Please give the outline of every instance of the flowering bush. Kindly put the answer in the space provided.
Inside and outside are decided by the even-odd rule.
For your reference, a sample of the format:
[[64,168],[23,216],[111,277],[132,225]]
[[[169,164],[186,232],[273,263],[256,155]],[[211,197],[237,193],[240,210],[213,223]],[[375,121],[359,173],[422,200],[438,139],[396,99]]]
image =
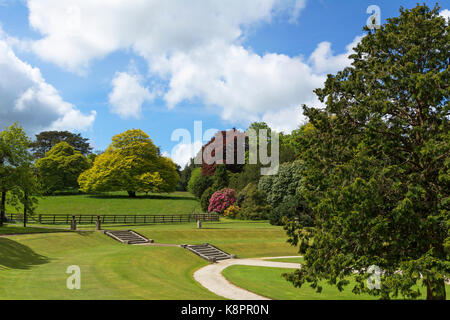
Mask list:
[[224,216],[230,218],[234,219],[235,218],[239,215],[240,209],[240,207],[236,205],[230,205],[224,212]]
[[236,202],[235,195],[235,190],[226,188],[218,191],[213,194],[210,199],[208,210],[208,212],[214,212],[222,214],[225,210]]

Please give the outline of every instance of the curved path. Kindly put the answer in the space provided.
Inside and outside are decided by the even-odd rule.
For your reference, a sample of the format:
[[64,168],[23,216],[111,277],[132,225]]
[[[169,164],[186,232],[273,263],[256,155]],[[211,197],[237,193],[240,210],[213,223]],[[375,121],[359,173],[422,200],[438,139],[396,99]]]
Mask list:
[[251,259],[233,259],[221,261],[217,263],[206,266],[198,270],[194,274],[194,279],[200,283],[204,287],[217,295],[233,300],[269,300],[269,299],[233,285],[222,275],[222,271],[228,267],[234,265],[260,266],[265,267],[286,268],[299,269],[302,265],[295,263],[276,262],[268,261],[264,261],[263,259],[293,258],[291,257],[265,257],[267,258]]

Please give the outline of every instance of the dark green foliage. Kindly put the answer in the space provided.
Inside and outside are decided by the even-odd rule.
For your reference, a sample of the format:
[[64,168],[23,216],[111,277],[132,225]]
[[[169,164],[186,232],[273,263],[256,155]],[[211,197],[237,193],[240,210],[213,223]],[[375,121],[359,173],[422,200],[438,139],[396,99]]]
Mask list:
[[283,225],[285,219],[298,221],[302,226],[312,227],[314,221],[311,210],[305,204],[305,202],[300,195],[289,195],[284,198],[282,202],[270,212],[269,217],[270,223],[274,225]]
[[227,170],[225,165],[218,165],[217,164],[215,173],[213,177],[213,188],[217,191],[228,187],[229,181]]
[[270,211],[271,207],[267,202],[266,198],[266,194],[262,191],[257,189],[256,185],[250,184],[243,191],[240,196],[242,198],[239,213],[236,218],[244,220],[263,220],[267,219]]
[[[329,75],[324,88],[316,90],[319,99],[327,105],[325,109],[303,108],[314,129],[300,139],[305,169],[301,192],[314,214],[314,228],[290,219],[286,226],[291,243],[300,247],[300,252],[305,255],[305,266],[286,277],[298,287],[308,282],[320,291],[319,281],[326,280],[342,289],[347,283],[342,280],[356,270],[361,272],[355,276],[358,284],[353,287],[353,292],[378,295],[385,299],[402,295],[408,298],[417,298],[419,291],[411,289],[418,283],[427,287],[427,299],[446,299],[444,277],[450,275],[449,226],[450,163],[449,78],[450,27],[439,14],[439,8],[430,9],[426,6],[418,5],[411,10],[401,9],[400,17],[389,19],[386,25],[364,37],[351,57],[353,65],[334,76]],[[383,271],[380,290],[367,288],[365,269],[376,264]]]
[[34,157],[38,159],[43,158],[48,151],[53,147],[60,142],[66,142],[73,147],[83,155],[87,155],[91,153],[93,149],[88,142],[88,138],[83,138],[80,134],[76,134],[66,131],[45,131],[36,135],[36,140],[30,144]]
[[211,196],[215,193],[216,190],[212,187],[210,187],[206,189],[201,196],[200,200],[200,204],[203,212],[208,212],[208,209]]
[[199,200],[205,191],[205,190],[212,186],[213,182],[212,178],[208,176],[204,176],[200,175],[194,182],[192,186],[192,192]]

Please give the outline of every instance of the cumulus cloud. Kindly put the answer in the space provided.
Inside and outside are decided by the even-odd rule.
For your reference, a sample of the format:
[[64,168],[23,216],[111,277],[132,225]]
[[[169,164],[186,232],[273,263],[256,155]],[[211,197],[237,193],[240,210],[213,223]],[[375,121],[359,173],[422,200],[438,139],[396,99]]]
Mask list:
[[76,131],[84,131],[91,127],[96,117],[96,112],[92,110],[90,114],[84,114],[69,102],[64,101],[57,91],[52,85],[48,84],[42,76],[39,69],[33,67],[19,59],[5,40],[0,29],[0,73],[3,77],[0,77],[0,127],[3,128],[17,121],[21,125],[30,133],[34,133],[46,129],[60,129]]
[[450,18],[450,10],[446,9],[444,11],[443,9],[440,13],[440,17],[441,16],[447,19],[448,21]]
[[176,145],[171,152],[171,154],[164,152],[163,155],[168,156],[177,164],[184,168],[185,165],[189,163],[190,159],[195,158],[198,153],[202,148],[202,143],[201,141],[197,141],[193,143],[181,143]]
[[299,57],[292,58],[282,54],[268,54],[261,56],[248,50],[241,46],[234,45],[230,46],[223,43],[215,43],[208,47],[187,53],[178,53],[168,58],[162,58],[151,63],[152,71],[161,75],[170,74],[169,89],[164,97],[169,107],[173,107],[184,100],[199,98],[205,103],[214,107],[218,108],[223,119],[237,122],[242,119],[246,121],[258,121],[266,114],[273,114],[286,108],[290,110],[294,107],[311,101],[314,97],[313,90],[323,84],[325,77],[314,74],[309,66]]
[[312,65],[315,73],[322,74],[335,73],[347,67],[351,64],[349,57],[354,51],[354,49],[362,39],[362,36],[357,36],[346,48],[346,52],[342,54],[335,55],[331,48],[331,42],[321,42],[310,56],[309,61]]
[[65,1],[55,0],[28,0],[30,26],[43,35],[42,39],[30,43],[31,48],[42,58],[74,71],[82,72],[88,67],[91,60],[101,58],[119,49],[130,48],[145,56],[170,53],[176,51],[186,51],[209,43],[218,39],[230,42],[234,41],[243,35],[243,27],[270,18],[273,9],[279,0],[251,0],[247,1],[235,0],[219,1],[211,0],[169,1],[151,0],[119,1],[103,0],[69,0]]
[[[291,23],[297,21],[306,4],[306,0],[230,0],[226,1],[204,0],[181,1],[137,0],[133,1],[89,0],[28,0],[30,25],[43,36],[40,40],[29,42],[29,47],[44,60],[53,62],[66,69],[80,73],[86,72],[93,60],[102,58],[112,52],[122,49],[130,50],[148,60],[150,74],[163,82],[167,89],[162,95],[169,108],[174,108],[184,100],[200,99],[204,104],[216,109],[222,118],[233,123],[246,123],[264,120],[279,129],[286,131],[296,128],[301,118],[300,104],[315,102],[314,89],[323,85],[326,73],[338,71],[349,64],[348,55],[359,39],[350,44],[345,53],[335,56],[328,41],[321,43],[308,60],[275,53],[259,55],[244,46],[246,30],[250,27],[279,16],[289,19]],[[117,73],[112,81],[113,89],[110,95],[111,111],[122,117],[140,117],[143,103],[154,98],[154,93],[144,87],[139,77],[129,73]]]
[[147,101],[152,101],[154,98],[154,94],[147,88],[141,84],[142,80],[139,74],[132,72],[117,72],[112,82],[113,89],[109,96],[109,101],[111,106],[110,111],[113,113],[118,115],[122,118],[134,118],[139,119],[141,116],[143,103]]

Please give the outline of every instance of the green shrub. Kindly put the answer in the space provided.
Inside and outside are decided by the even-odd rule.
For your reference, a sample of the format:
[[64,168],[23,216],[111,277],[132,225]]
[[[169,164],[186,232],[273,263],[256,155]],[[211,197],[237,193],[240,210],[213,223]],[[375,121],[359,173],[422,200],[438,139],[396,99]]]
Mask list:
[[191,177],[188,184],[188,191],[190,192],[198,198],[200,199],[203,194],[205,190],[212,186],[213,182],[212,178],[208,176],[202,176],[200,167],[193,170]]
[[203,193],[200,199],[200,204],[203,211],[204,212],[208,212],[208,209],[210,201],[211,196],[215,193],[215,189],[212,187],[208,187]]
[[236,218],[244,220],[263,220],[268,219],[272,206],[267,202],[266,198],[266,194],[262,191],[257,189],[256,185],[250,183],[243,191],[245,190],[245,192],[241,193],[242,200],[241,210]]

